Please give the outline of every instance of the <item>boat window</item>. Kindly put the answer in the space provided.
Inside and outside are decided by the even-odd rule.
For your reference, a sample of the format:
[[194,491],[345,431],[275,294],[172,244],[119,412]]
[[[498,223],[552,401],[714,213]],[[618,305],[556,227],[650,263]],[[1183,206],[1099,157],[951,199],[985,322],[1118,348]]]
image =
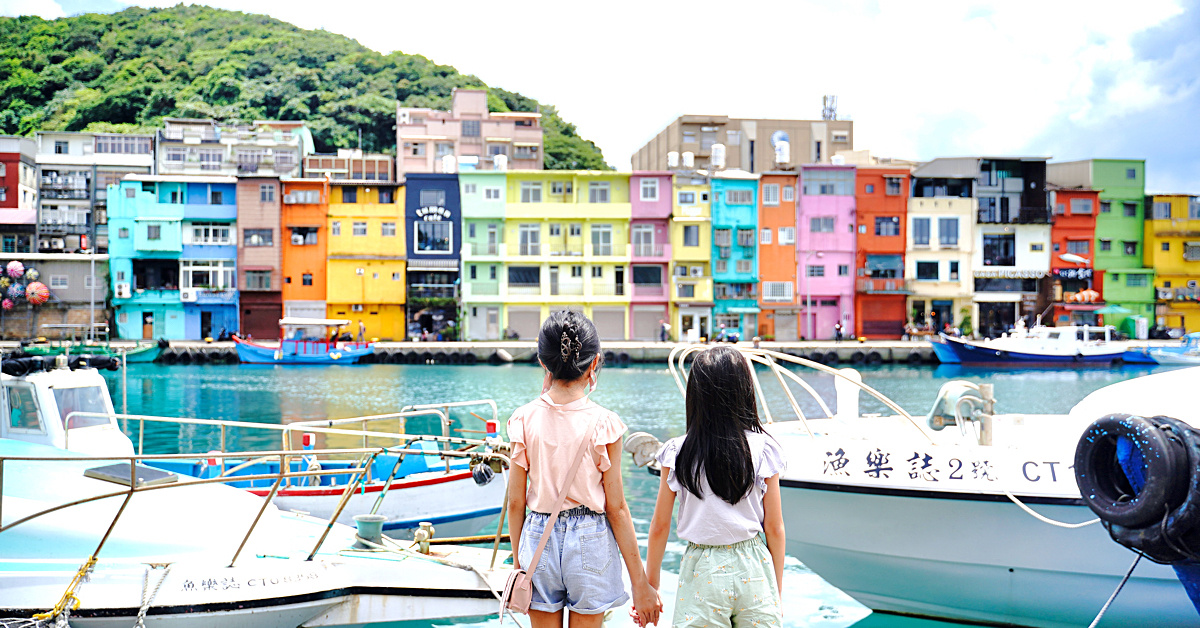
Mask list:
[[5,385],[10,410],[9,427],[13,432],[32,433],[47,433],[41,421],[33,388],[24,384]]
[[109,424],[110,420],[108,416],[77,416],[72,419],[70,426],[66,426],[66,418],[73,412],[82,412],[97,413],[107,415],[109,410],[104,402],[104,391],[98,386],[72,388],[57,388],[53,390],[59,413],[60,418],[68,429],[75,429]]
[[1050,339],[1058,339],[1060,336],[1060,332],[1054,331],[1048,333],[1047,338]]

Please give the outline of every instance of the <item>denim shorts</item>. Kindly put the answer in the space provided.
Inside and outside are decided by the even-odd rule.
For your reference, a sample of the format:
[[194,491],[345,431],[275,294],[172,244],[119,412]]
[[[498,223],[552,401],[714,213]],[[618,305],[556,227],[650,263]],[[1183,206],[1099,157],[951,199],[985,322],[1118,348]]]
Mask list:
[[[531,575],[533,592],[530,609],[547,612],[556,612],[566,607],[573,613],[597,614],[626,603],[629,599],[624,587],[620,552],[606,517],[581,506],[560,513],[536,568]],[[520,565],[526,566],[530,563],[549,518],[547,514],[530,512],[523,525],[519,550]]]

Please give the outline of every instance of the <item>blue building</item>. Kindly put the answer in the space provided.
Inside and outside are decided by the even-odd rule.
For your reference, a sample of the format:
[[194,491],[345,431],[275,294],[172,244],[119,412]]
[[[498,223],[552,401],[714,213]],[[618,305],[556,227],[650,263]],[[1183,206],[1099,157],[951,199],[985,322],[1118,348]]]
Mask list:
[[461,198],[457,174],[425,173],[410,173],[405,175],[405,227],[408,235],[406,313],[409,336],[418,335],[423,331],[453,335],[458,332],[457,305],[462,234]]
[[714,174],[711,180],[712,192],[712,251],[714,291],[714,336],[719,337],[722,327],[727,331],[736,330],[743,339],[752,337],[757,329],[758,299],[758,262],[757,247],[758,225],[758,175],[738,170],[730,170]]
[[120,184],[109,187],[110,270],[118,335],[126,339],[201,339],[219,334],[223,329],[231,333],[238,331],[238,301],[236,281],[236,177],[129,175]]

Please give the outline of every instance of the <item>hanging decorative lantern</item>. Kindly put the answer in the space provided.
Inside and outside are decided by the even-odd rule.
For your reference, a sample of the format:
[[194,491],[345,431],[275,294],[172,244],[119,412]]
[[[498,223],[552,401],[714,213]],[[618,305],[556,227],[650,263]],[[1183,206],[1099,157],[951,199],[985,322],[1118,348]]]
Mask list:
[[24,277],[26,281],[31,282],[38,281],[40,278],[40,272],[33,268],[27,268],[25,272]]
[[7,297],[15,301],[22,300],[25,296],[25,286],[19,283],[15,283],[7,289]]
[[14,302],[10,299],[6,298],[0,301],[0,306],[5,310],[11,310],[14,306]]
[[8,286],[12,285],[12,280],[8,277],[6,275],[0,274],[0,294],[7,290]]
[[40,282],[35,281],[27,285],[26,292],[26,299],[33,305],[40,305],[46,303],[50,296],[50,292],[47,286]]
[[25,268],[22,262],[15,260],[8,262],[6,269],[8,276],[13,279],[19,279],[25,274]]

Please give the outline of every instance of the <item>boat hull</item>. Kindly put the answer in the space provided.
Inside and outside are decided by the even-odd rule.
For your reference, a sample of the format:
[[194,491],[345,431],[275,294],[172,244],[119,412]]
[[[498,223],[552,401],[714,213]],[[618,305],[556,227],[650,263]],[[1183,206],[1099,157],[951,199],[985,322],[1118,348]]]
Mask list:
[[[324,365],[357,363],[362,357],[372,354],[374,350],[373,345],[368,343],[365,347],[343,348],[330,348],[328,343],[302,343],[295,341],[284,341],[279,349],[257,345],[235,338],[238,356],[241,363],[256,364],[315,364]],[[307,348],[303,344],[313,345]],[[321,349],[315,346],[321,344]]]
[[1060,352],[1037,352],[1013,350],[986,344],[952,338],[944,338],[939,341],[930,341],[936,356],[940,362],[952,364],[990,364],[994,365],[1013,364],[1054,364],[1063,366],[1080,365],[1107,365],[1124,358],[1125,348],[1115,348],[1068,353]]
[[[147,363],[154,362],[162,354],[162,348],[156,345],[145,345],[136,347],[124,352],[125,360],[129,363]],[[82,355],[86,354],[112,356],[117,357],[121,356],[123,352],[104,345],[78,345],[70,347],[71,355]],[[63,354],[67,350],[63,347],[39,346],[34,345],[22,348],[27,355],[46,356],[55,356]]]

